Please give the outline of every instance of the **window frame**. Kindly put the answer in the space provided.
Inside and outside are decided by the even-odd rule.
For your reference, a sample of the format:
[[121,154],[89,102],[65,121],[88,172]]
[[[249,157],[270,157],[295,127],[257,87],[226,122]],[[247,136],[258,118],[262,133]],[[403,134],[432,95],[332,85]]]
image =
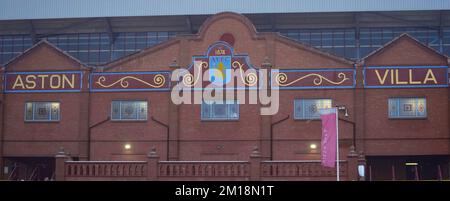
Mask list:
[[[60,101],[26,101],[24,105],[24,122],[60,122],[61,120],[61,105]],[[41,103],[50,104],[48,119],[35,119],[35,104],[37,103]],[[52,104],[53,104],[56,103],[58,104],[58,112],[57,119],[52,119]],[[32,104],[32,119],[27,119],[27,106],[29,103]]]
[[297,110],[296,110],[298,102],[301,102],[302,106],[303,109],[304,107],[304,100],[330,100],[330,108],[333,108],[333,99],[329,98],[296,98],[295,100],[294,98],[294,103],[293,110],[294,114],[293,115],[294,120],[298,120],[302,121],[307,120],[320,120],[320,115],[318,118],[310,117],[306,117],[304,110],[303,111],[301,117],[296,116]]
[[[110,104],[110,120],[114,122],[128,122],[133,121],[140,122],[144,122],[148,121],[149,115],[149,104],[147,100],[112,100]],[[124,102],[144,102],[147,104],[146,107],[146,114],[145,119],[139,119],[140,115],[139,116],[139,111],[140,107],[136,108],[136,114],[137,118],[135,119],[123,119],[122,116],[122,103]],[[113,106],[114,102],[118,102],[119,104],[119,119],[113,118]]]
[[[200,112],[201,121],[239,121],[240,117],[240,108],[239,101],[237,100],[225,100],[226,108],[226,117],[214,117],[213,113],[212,115],[213,109],[214,111],[213,105],[218,103],[211,103],[215,101],[203,101],[201,105]],[[231,109],[230,105],[236,105],[237,117],[230,117],[229,115],[229,111],[230,113]],[[205,105],[209,105],[209,117],[205,117],[203,112],[203,108]],[[227,104],[229,103],[235,103],[233,104]],[[220,102],[224,102],[222,101],[217,101]]]
[[[419,119],[417,120],[423,119],[427,119],[428,117],[427,98],[425,97],[389,97],[387,101],[388,108],[387,113],[388,111],[388,119],[391,120],[404,120]],[[416,106],[415,110],[416,116],[400,116],[400,99],[414,99],[416,105],[418,102],[421,98],[422,99],[424,100],[425,109],[424,112],[424,116],[417,116],[418,111],[417,104]],[[395,99],[397,104],[397,109],[396,114],[399,116],[391,116],[391,113],[390,109],[391,109],[390,105],[391,99]]]

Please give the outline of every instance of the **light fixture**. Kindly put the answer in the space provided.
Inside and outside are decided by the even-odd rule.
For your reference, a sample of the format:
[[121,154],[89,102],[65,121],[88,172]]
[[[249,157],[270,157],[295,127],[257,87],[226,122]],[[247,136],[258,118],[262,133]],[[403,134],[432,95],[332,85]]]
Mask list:
[[131,144],[128,144],[128,143],[124,145],[125,150],[130,150],[131,148]]
[[346,112],[344,114],[345,117],[348,117],[349,116],[348,111],[348,109],[344,106],[336,106],[338,110]]
[[311,144],[310,145],[310,149],[314,149],[313,150],[317,149],[317,145],[313,143]]
[[417,166],[418,164],[419,163],[412,162],[408,162],[404,164],[407,166]]
[[358,166],[358,173],[360,177],[364,177],[365,175],[365,166],[361,164],[359,165]]

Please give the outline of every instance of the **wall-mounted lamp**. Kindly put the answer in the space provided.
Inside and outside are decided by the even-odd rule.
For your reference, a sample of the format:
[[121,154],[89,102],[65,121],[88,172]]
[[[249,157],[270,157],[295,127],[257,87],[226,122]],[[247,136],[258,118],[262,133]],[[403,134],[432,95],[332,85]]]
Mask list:
[[130,150],[131,148],[131,144],[128,143],[124,145],[124,149],[126,150]]
[[317,149],[317,145],[313,143],[312,144],[311,143],[309,147],[311,147],[309,148],[313,150]]
[[358,171],[359,179],[361,180],[365,180],[365,165],[360,164],[359,166],[358,164]]
[[344,113],[345,111],[344,116],[347,117],[349,116],[348,111],[348,109],[344,106],[337,106],[337,109],[340,111],[344,111]]

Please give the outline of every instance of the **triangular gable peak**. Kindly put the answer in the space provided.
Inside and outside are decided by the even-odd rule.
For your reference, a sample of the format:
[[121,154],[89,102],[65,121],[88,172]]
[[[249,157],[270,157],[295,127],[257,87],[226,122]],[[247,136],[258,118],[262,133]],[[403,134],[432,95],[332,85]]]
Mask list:
[[359,63],[360,63],[366,66],[427,66],[433,65],[436,66],[448,66],[447,57],[434,49],[422,43],[416,39],[405,33],[404,33],[387,43],[383,46],[361,59]]
[[74,70],[80,70],[89,69],[86,64],[85,64],[76,58],[68,54],[54,45],[50,43],[46,40],[42,40],[26,50],[22,53],[15,57],[5,64],[6,71],[51,71]]

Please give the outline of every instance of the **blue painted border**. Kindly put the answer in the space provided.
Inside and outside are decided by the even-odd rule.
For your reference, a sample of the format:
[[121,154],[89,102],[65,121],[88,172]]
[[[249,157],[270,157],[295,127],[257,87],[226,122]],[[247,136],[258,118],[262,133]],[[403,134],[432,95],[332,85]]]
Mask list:
[[[356,68],[320,68],[318,69],[280,69],[279,72],[322,72],[326,71],[327,72],[338,71],[343,72],[348,71],[346,72],[352,71],[353,73],[353,82],[352,86],[313,86],[297,87],[299,86],[293,87],[285,87],[281,86],[277,87],[281,90],[298,89],[348,89],[355,88],[356,86]],[[272,84],[272,72],[270,75],[270,80],[269,84],[271,88],[273,88],[271,84]]]
[[[4,73],[3,77],[4,81],[4,93],[31,93],[40,92],[51,93],[70,92],[80,92],[83,88],[83,71],[28,71],[26,72],[8,72]],[[8,90],[6,89],[7,83],[6,75],[13,75],[42,74],[65,74],[67,73],[80,74],[80,89],[70,90]]]
[[[196,59],[206,59],[210,58],[208,56],[211,51],[215,46],[219,45],[223,45],[230,49],[231,56],[232,60],[234,58],[244,58],[246,65],[253,69],[258,73],[260,68],[255,67],[250,61],[248,54],[241,54],[235,55],[234,52],[234,48],[226,42],[222,41],[217,41],[209,45],[209,46],[205,54],[203,55],[192,56],[191,63],[186,69],[188,71],[192,68]],[[225,87],[225,88],[218,87],[225,91],[230,90],[256,90],[260,87],[256,86],[258,87],[241,87],[229,88]],[[204,90],[207,88],[197,88],[193,87],[195,88],[186,88],[195,91]],[[259,74],[258,74],[258,78],[259,86],[261,86],[261,81],[259,78]]]
[[[448,66],[364,66],[363,71],[363,84],[364,88],[444,88],[449,86],[449,71]],[[366,81],[366,69],[403,69],[405,68],[418,68],[416,69],[423,68],[447,68],[445,77],[446,75],[447,84],[443,85],[413,85],[393,86],[367,86]]]
[[[136,91],[140,92],[145,91],[170,91],[171,87],[171,72],[169,71],[133,71],[129,72],[98,72],[90,73],[89,78],[89,90],[92,92],[111,92],[118,91],[116,92]],[[135,89],[137,88],[123,89],[93,89],[92,86],[92,76],[97,75],[116,75],[119,74],[137,75],[148,74],[167,74],[169,79],[168,81],[167,79],[168,85],[168,87],[164,88],[143,88]]]

